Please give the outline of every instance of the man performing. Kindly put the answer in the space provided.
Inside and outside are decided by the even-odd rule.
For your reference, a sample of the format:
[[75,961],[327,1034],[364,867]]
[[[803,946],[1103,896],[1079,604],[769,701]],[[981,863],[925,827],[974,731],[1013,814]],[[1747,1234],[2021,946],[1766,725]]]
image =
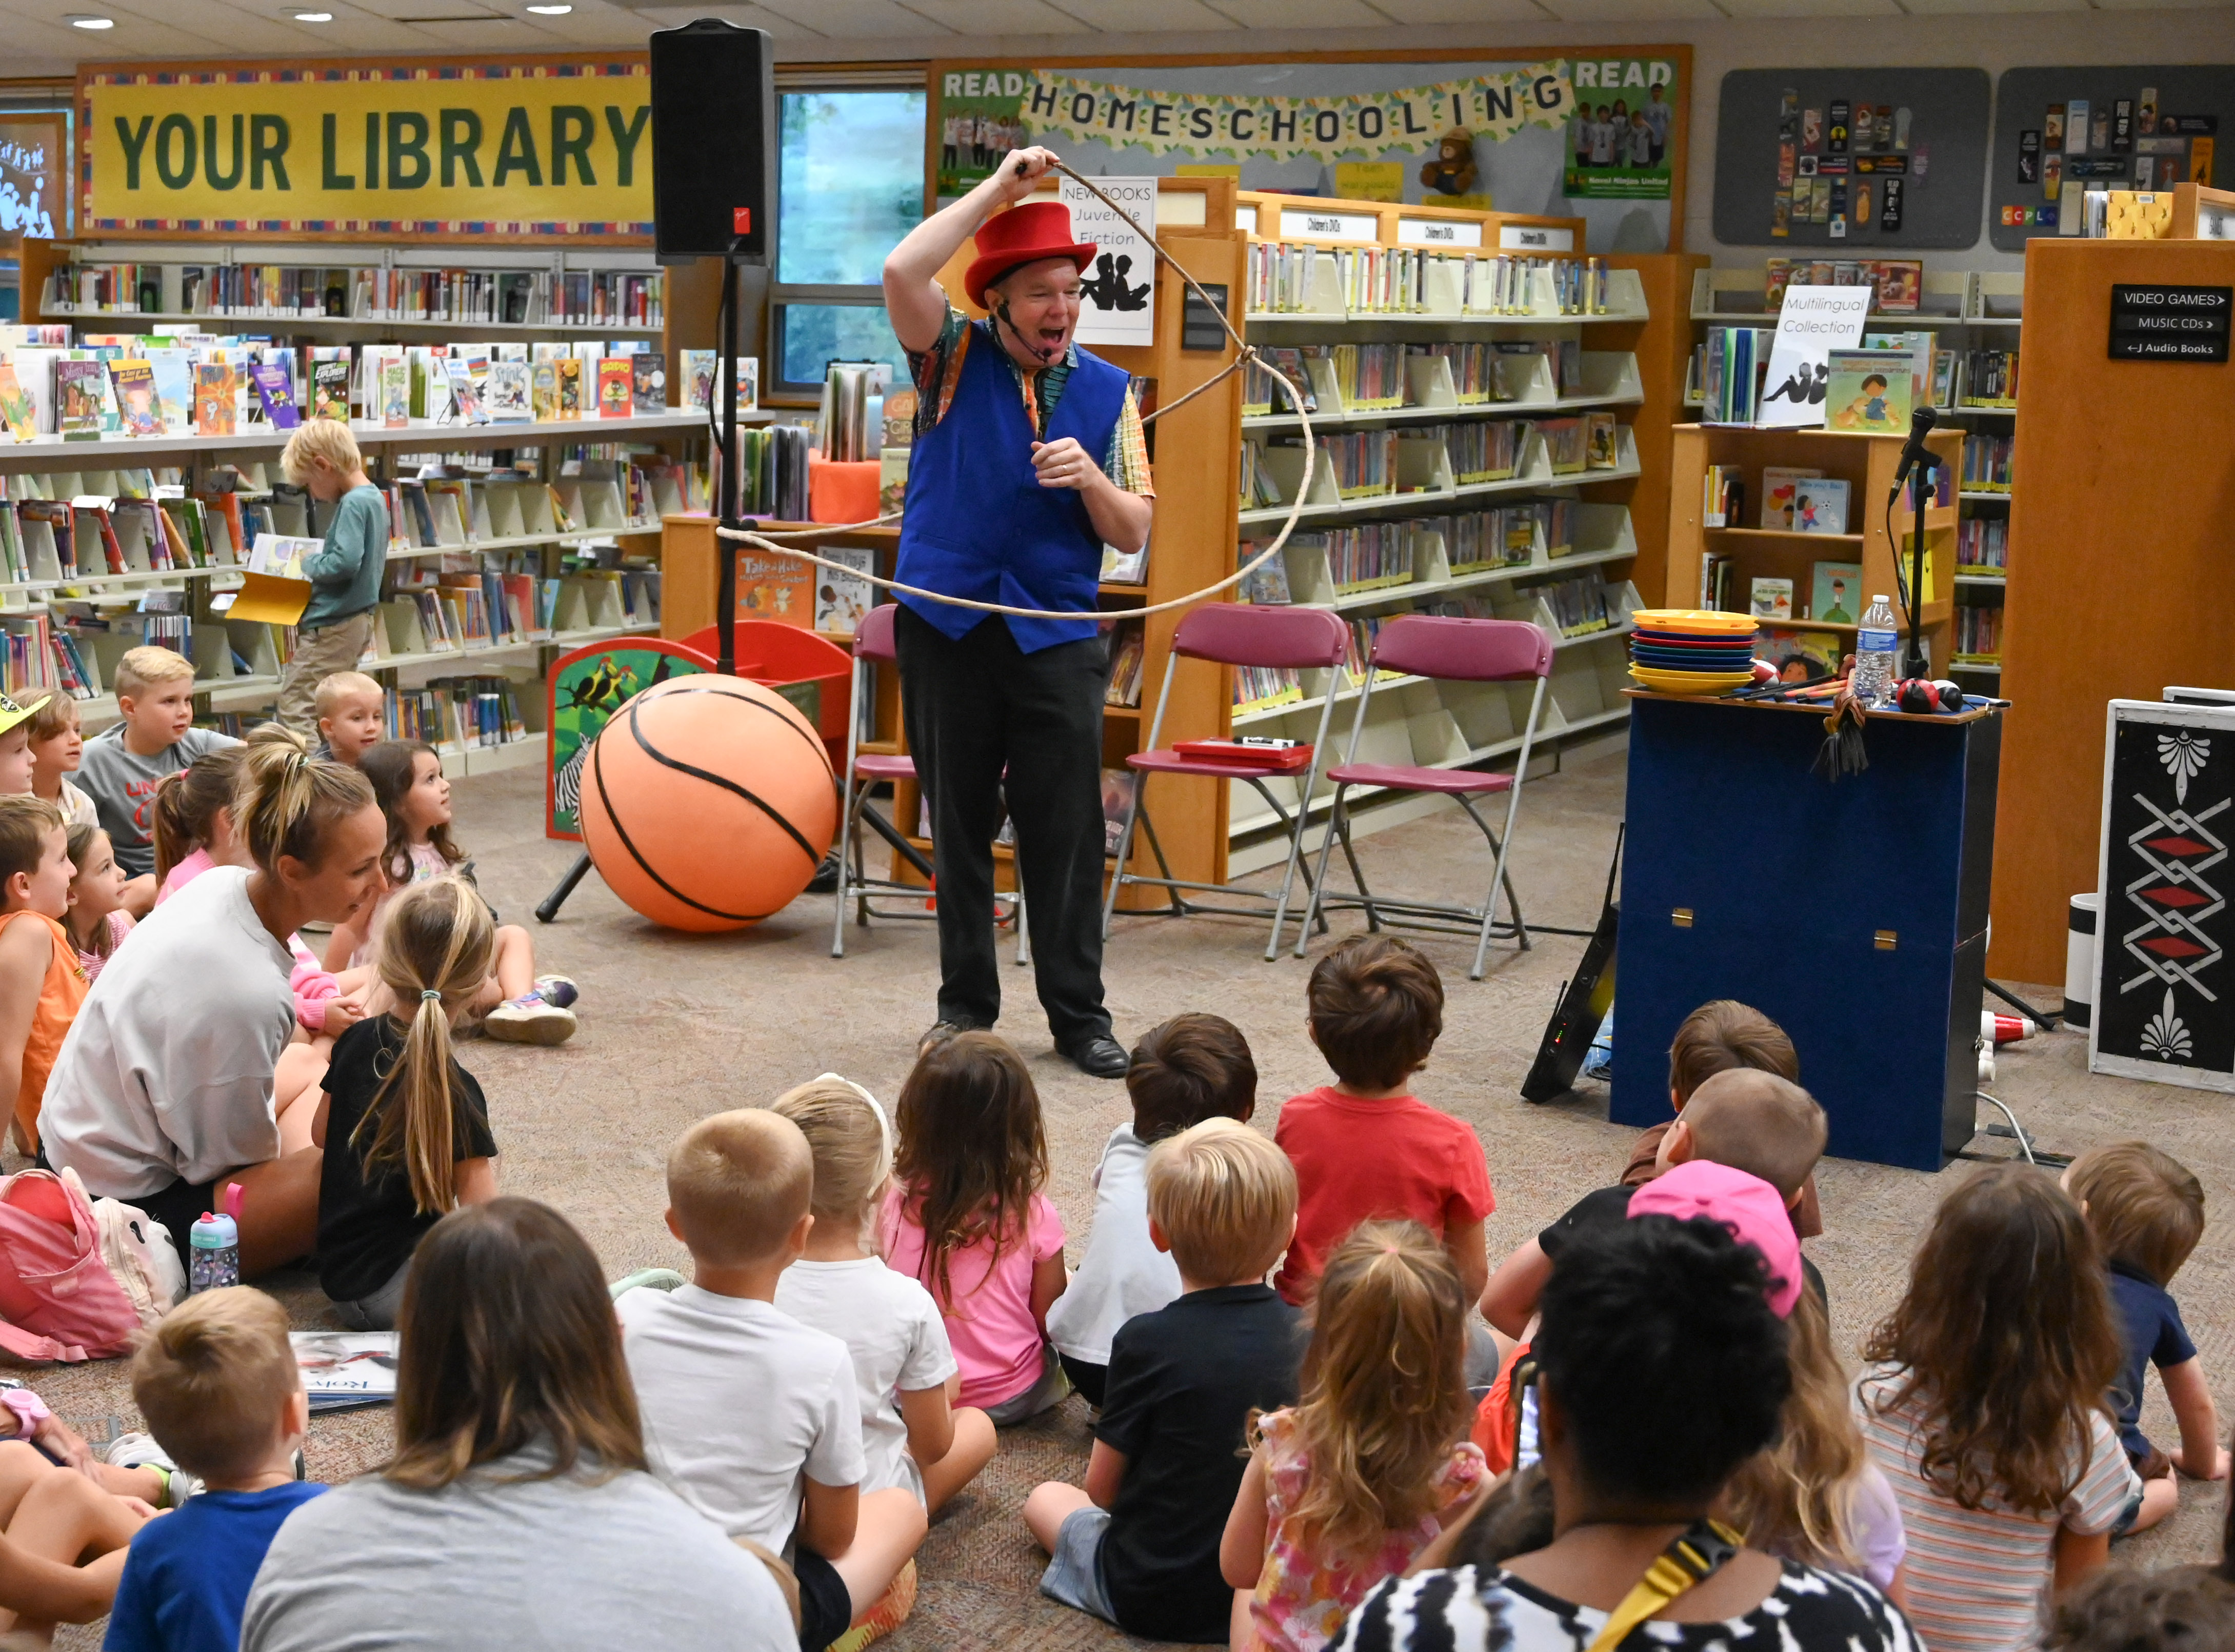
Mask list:
[[[1000,1005],[993,917],[993,842],[1005,805],[1013,823],[1039,997],[1059,1051],[1091,1076],[1122,1078],[1128,1065],[1102,1000],[1100,908],[1104,860],[1100,777],[1108,647],[1095,620],[1104,544],[1136,551],[1149,536],[1154,498],[1139,413],[1126,372],[1075,346],[1081,273],[1099,249],[1073,239],[1067,208],[1051,201],[993,213],[1032,194],[1056,157],[1038,147],[1017,151],[967,195],[912,230],[882,269],[887,309],[916,380],[918,408],[896,571],[899,581],[962,598],[1083,615],[1078,620],[1022,620],[903,595],[895,628],[907,736],[932,819],[942,980],[935,1023],[923,1042],[995,1024]],[[936,276],[974,231],[979,251],[963,285],[992,319],[973,323],[949,305]]]

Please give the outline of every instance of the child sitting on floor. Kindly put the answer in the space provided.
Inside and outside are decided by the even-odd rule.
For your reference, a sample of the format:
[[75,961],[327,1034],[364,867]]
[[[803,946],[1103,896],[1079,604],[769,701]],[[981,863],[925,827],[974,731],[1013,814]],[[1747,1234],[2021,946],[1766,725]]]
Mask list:
[[233,833],[231,805],[246,747],[244,744],[210,753],[160,781],[153,795],[151,835],[154,853],[154,875],[159,887],[154,902],[159,906],[205,871],[216,865],[248,866],[250,857]]
[[[1442,1027],[1443,990],[1434,965],[1408,942],[1373,933],[1342,941],[1314,965],[1308,987],[1308,1032],[1338,1082],[1291,1098],[1282,1108],[1274,1137],[1295,1164],[1300,1192],[1298,1231],[1275,1282],[1285,1301],[1305,1303],[1326,1257],[1362,1220],[1413,1220],[1434,1234],[1450,1254],[1471,1302],[1480,1295],[1489,1273],[1483,1224],[1496,1206],[1482,1145],[1471,1127],[1413,1097],[1411,1080],[1424,1068]],[[1469,1381],[1486,1382],[1496,1371],[1498,1356],[1486,1332],[1470,1328]]]
[[[336,926],[326,955],[327,967],[337,974],[377,963],[386,910],[397,891],[429,878],[455,875],[472,885],[472,864],[451,838],[450,786],[435,748],[421,741],[384,741],[368,749],[358,765],[370,782],[389,827],[382,862],[389,890],[347,921]],[[576,1031],[576,983],[561,974],[536,975],[532,938],[520,925],[500,925],[496,928],[492,973],[473,1004],[488,1036],[501,1040],[550,1046],[564,1042]]]
[[1107,1392],[1083,1487],[1049,1481],[1030,1493],[1023,1514],[1035,1540],[1052,1556],[1039,1587],[1049,1596],[1151,1640],[1225,1641],[1236,1597],[1221,1573],[1221,1537],[1243,1476],[1244,1429],[1253,1414],[1295,1403],[1301,1316],[1262,1282],[1296,1227],[1296,1177],[1286,1157],[1262,1136],[1233,1119],[1210,1118],[1151,1148],[1145,1175],[1152,1242],[1170,1251],[1182,1278],[1182,1294],[1163,1308],[1131,1319],[1113,1339]]
[[28,794],[0,795],[0,1094],[12,1098],[12,1136],[18,1151],[30,1157],[40,1148],[38,1121],[48,1077],[89,987],[64,923],[75,869],[68,853],[67,833],[56,808]]
[[803,1323],[838,1337],[849,1345],[859,1384],[867,1467],[862,1485],[866,1492],[899,1486],[910,1490],[934,1513],[991,1460],[998,1444],[993,1425],[981,1410],[952,1407],[949,1388],[959,1387],[959,1370],[939,1308],[920,1282],[887,1266],[872,1248],[876,1213],[889,1183],[893,1154],[890,1126],[882,1110],[867,1091],[834,1074],[826,1074],[778,1098],[770,1110],[794,1121],[808,1140],[815,1164],[811,1208],[815,1219],[803,1257],[782,1273],[774,1305]]
[[378,681],[362,672],[351,670],[334,672],[319,680],[315,690],[314,705],[319,744],[313,754],[359,767],[365,752],[386,738],[384,694]]
[[186,658],[164,646],[145,646],[124,652],[111,678],[122,720],[84,743],[78,785],[93,798],[119,862],[135,878],[154,872],[151,806],[155,790],[165,777],[183,769],[207,754],[239,744],[233,737],[193,726],[194,667]]
[[[1701,1006],[1681,1023],[1669,1048],[1669,1089],[1673,1112],[1681,1116],[1697,1086],[1719,1072],[1741,1068],[1767,1072],[1794,1084],[1800,1082],[1798,1055],[1784,1030],[1763,1013],[1735,1000],[1719,1000]],[[1646,1128],[1634,1142],[1620,1181],[1622,1185],[1641,1186],[1667,1167],[1659,1157],[1662,1142],[1677,1125],[1675,1119]],[[1823,1233],[1817,1191],[1812,1172],[1795,1211],[1795,1230],[1803,1242]]]
[[2044,1598],[2104,1564],[2112,1531],[2139,1511],[2143,1494],[2106,1406],[2120,1365],[2120,1341],[2100,1250],[2075,1203],[2032,1165],[2007,1163],[1981,1169],[1948,1193],[1915,1256],[1905,1296],[1869,1337],[1855,1400],[1868,1447],[1897,1495],[1907,1537],[1906,1609],[1928,1647],[2026,1648],[2035,1645]]
[[283,1308],[260,1291],[234,1287],[201,1293],[172,1311],[147,1338],[132,1362],[133,1395],[157,1441],[184,1471],[200,1478],[203,1489],[173,1513],[144,1526],[132,1542],[104,1642],[105,1652],[233,1652],[239,1646],[243,1611],[252,1583],[279,1528],[292,1511],[328,1488],[300,1479],[298,1449],[307,1432],[308,1407]]
[[133,916],[124,905],[127,876],[116,863],[106,833],[95,825],[76,824],[69,828],[66,848],[73,868],[65,924],[88,985],[134,926]]
[[1060,1402],[1069,1390],[1045,1332],[1050,1308],[1065,1288],[1063,1219],[1043,1192],[1048,1170],[1040,1103],[1028,1071],[1013,1048],[991,1032],[972,1030],[935,1043],[921,1055],[898,1097],[895,1181],[880,1214],[880,1246],[890,1265],[923,1283],[941,1307],[960,1372],[960,1403],[986,1412],[998,1426],[1021,1422]]
[[796,1124],[764,1108],[703,1118],[678,1141],[668,1161],[669,1228],[692,1253],[694,1282],[669,1293],[640,1288],[616,1299],[652,1472],[730,1535],[784,1554],[800,1589],[800,1652],[821,1652],[872,1612],[896,1622],[912,1603],[912,1590],[885,1600],[927,1532],[926,1511],[911,1488],[862,1489],[867,1467],[854,1361],[844,1341],[781,1313],[772,1301],[779,1277],[803,1252],[809,1232],[813,1154]]
[[[31,792],[43,800],[56,804],[69,827],[98,825],[98,810],[91,797],[69,778],[80,770],[84,748],[76,700],[58,690],[37,689],[28,692],[23,704],[34,713],[29,725],[29,747],[32,760]],[[122,905],[135,921],[152,908],[156,891],[152,878],[132,878],[128,875]]]
[[1316,1652],[1336,1638],[1349,1612],[1380,1579],[1401,1572],[1487,1478],[1482,1452],[1462,1438],[1473,1402],[1463,1379],[1470,1303],[1445,1252],[1418,1223],[1362,1223],[1329,1257],[1313,1305],[1313,1334],[1303,1363],[1303,1402],[1253,1419],[1252,1452],[1220,1545],[1224,1580],[1249,1596],[1247,1625],[1237,1608],[1234,1647],[1258,1646],[1274,1652]]
[[487,977],[493,943],[488,911],[476,893],[456,879],[440,879],[404,890],[390,910],[375,1002],[383,1008],[335,1040],[311,1136],[323,1148],[317,1253],[321,1285],[352,1331],[394,1328],[413,1252],[427,1230],[449,1210],[496,1197],[495,1146],[481,1086],[454,1059],[451,1029],[473,1003]]
[[1254,1111],[1256,1071],[1249,1046],[1239,1029],[1217,1015],[1189,1013],[1169,1019],[1143,1037],[1133,1050],[1125,1078],[1134,1119],[1111,1131],[1094,1174],[1095,1207],[1085,1252],[1067,1288],[1047,1314],[1049,1338],[1072,1386],[1095,1407],[1102,1406],[1111,1343],[1118,1328],[1133,1316],[1164,1307],[1180,1293],[1177,1268],[1149,1239],[1144,1172],[1147,1156],[1154,1143],[1215,1115],[1248,1122]]
[[91,1623],[109,1612],[126,1561],[126,1546],[154,1511],[136,1497],[114,1496],[77,1468],[56,1465],[29,1443],[0,1441],[0,1520],[7,1529],[0,1539],[0,1643],[10,1648],[46,1646],[55,1622]]
[[[2066,1170],[2061,1183],[2080,1205],[2108,1264],[2110,1292],[2121,1336],[2122,1371],[2110,1397],[2126,1453],[2145,1485],[2142,1504],[2114,1536],[2149,1528],[2173,1511],[2178,1503],[2177,1471],[2206,1481],[2228,1478],[2230,1452],[2220,1446],[2217,1413],[2199,1358],[2169,1289],[2171,1281],[2199,1242],[2205,1227],[2205,1196],[2199,1180],[2172,1157],[2143,1142],[2131,1141],[2090,1149]],[[2139,1419],[2147,1369],[2154,1364],[2180,1434],[2181,1445],[2172,1452],[2159,1451],[2141,1431]]]

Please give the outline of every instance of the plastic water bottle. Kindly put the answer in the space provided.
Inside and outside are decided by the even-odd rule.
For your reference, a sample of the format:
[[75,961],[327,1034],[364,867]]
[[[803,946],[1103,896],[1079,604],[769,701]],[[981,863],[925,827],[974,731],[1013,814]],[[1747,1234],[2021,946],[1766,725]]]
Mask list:
[[1852,687],[1853,698],[1868,708],[1888,704],[1895,675],[1898,645],[1897,622],[1887,596],[1874,595],[1858,627]]
[[220,1213],[204,1213],[190,1229],[191,1268],[190,1290],[193,1294],[239,1284],[238,1224],[233,1216]]

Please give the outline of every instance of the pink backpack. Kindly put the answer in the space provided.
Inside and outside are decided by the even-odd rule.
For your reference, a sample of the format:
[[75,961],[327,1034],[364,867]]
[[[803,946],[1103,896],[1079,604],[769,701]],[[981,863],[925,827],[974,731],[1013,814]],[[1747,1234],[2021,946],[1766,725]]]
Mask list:
[[75,1173],[32,1170],[0,1179],[0,1351],[18,1360],[75,1362],[126,1354],[142,1323],[141,1315],[102,1255],[101,1224]]

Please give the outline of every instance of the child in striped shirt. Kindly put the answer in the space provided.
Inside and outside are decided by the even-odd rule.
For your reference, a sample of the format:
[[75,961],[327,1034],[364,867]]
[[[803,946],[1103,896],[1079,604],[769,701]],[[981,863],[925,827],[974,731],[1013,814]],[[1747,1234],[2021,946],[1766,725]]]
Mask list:
[[2041,1644],[2046,1597],[2104,1564],[2111,1532],[2142,1496],[2105,1400],[2120,1367],[2120,1341],[2099,1248],[2076,1204],[2034,1167],[2011,1164],[1981,1171],[1946,1197],[1914,1262],[1907,1295],[1871,1337],[1857,1400],[1866,1444],[1897,1493],[1907,1541],[1904,1577],[1909,1616],[1932,1652],[2030,1652]]

